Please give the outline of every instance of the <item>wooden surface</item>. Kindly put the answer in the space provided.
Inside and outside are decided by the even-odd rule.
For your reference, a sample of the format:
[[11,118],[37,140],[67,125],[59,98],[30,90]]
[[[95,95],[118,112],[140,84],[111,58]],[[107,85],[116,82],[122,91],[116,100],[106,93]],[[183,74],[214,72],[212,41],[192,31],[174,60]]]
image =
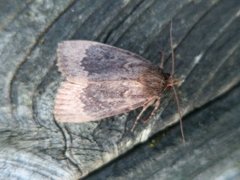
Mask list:
[[[0,179],[79,179],[83,177],[87,179],[193,179],[240,178],[240,59],[240,1],[234,0],[168,0],[136,0],[132,1],[122,0],[88,0],[74,1],[70,0],[46,1],[36,1],[0,0],[0,126]],[[63,78],[57,70],[56,63],[56,48],[58,42],[71,39],[84,39],[98,41],[135,52],[157,65],[159,61],[159,51],[164,49],[166,60],[166,71],[168,71],[171,63],[169,56],[169,23],[172,18],[173,25],[173,37],[176,59],[176,77],[184,80],[178,91],[181,101],[181,108],[184,113],[184,127],[186,139],[186,144],[182,144],[178,121],[178,115],[170,94],[164,98],[162,105],[157,115],[147,124],[138,124],[133,135],[129,132],[137,113],[137,111],[96,122],[81,124],[60,124],[55,121],[52,113],[55,94],[58,87]]]

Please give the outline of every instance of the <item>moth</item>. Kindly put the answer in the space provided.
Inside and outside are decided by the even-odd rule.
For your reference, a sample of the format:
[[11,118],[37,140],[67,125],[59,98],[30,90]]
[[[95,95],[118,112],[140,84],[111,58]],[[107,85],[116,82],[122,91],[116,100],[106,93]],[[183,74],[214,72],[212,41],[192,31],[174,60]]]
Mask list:
[[[174,86],[180,82],[172,76],[174,72],[170,74],[163,71],[163,63],[159,66],[154,65],[142,57],[126,50],[97,42],[81,40],[75,41],[64,41],[58,45],[57,52],[57,65],[59,70],[65,78],[59,88],[55,99],[54,114],[56,120],[60,122],[64,122],[79,123],[100,120],[112,116],[120,114],[142,107],[141,111],[138,115],[132,128],[132,131],[135,127],[137,122],[143,114],[150,106],[154,107],[149,117],[150,119],[158,109],[160,105],[162,95],[171,88],[176,93]],[[178,99],[175,95],[178,107]]]

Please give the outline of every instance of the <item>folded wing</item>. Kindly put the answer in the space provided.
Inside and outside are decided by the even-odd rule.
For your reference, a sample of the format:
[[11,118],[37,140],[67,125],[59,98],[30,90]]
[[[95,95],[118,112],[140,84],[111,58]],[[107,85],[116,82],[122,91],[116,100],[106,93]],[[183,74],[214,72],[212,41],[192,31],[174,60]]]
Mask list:
[[81,84],[77,84],[66,81],[63,81],[58,91],[55,101],[54,114],[57,121],[66,122],[82,122],[93,121],[119,114],[135,109],[143,105],[146,100],[147,100],[143,91],[142,85],[134,81],[117,81],[111,82],[107,81],[90,83],[91,82],[82,82]]
[[59,68],[59,70],[69,81],[77,83],[78,80],[82,81],[83,78],[92,81],[98,81],[127,80],[125,79],[135,80],[138,78],[139,74],[152,65],[142,57],[128,51],[117,48],[107,45],[100,43],[89,41],[81,41],[65,41],[59,44],[57,52],[58,58],[57,64]]

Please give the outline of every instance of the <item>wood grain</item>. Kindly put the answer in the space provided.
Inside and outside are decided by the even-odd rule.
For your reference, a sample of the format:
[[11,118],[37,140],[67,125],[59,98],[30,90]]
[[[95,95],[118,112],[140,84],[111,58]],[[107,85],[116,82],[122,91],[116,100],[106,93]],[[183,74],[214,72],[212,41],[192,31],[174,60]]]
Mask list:
[[[205,179],[220,177],[239,177],[239,148],[240,123],[239,119],[240,77],[240,36],[239,32],[240,22],[240,1],[212,0],[156,0],[116,1],[112,0],[58,1],[28,1],[20,2],[12,0],[7,3],[0,1],[0,120],[0,179],[55,179],[79,179],[107,164],[106,168],[101,169],[87,178],[92,179],[159,179],[174,179],[178,178]],[[137,53],[153,63],[158,64],[160,57],[160,50],[164,50],[166,58],[166,70],[170,70],[169,23],[172,18],[173,25],[173,38],[176,56],[176,76],[184,80],[178,91],[181,99],[181,107],[184,112],[184,126],[187,142],[184,146],[181,142],[176,107],[170,95],[163,99],[161,108],[155,118],[147,124],[140,124],[132,135],[129,130],[136,116],[135,112],[118,116],[101,121],[81,124],[68,124],[56,123],[53,117],[53,107],[56,91],[62,79],[56,65],[56,52],[57,44],[63,40],[80,39],[99,41]],[[133,149],[136,144],[147,142]],[[119,159],[109,164],[115,158]],[[154,135],[153,139],[147,140]]]

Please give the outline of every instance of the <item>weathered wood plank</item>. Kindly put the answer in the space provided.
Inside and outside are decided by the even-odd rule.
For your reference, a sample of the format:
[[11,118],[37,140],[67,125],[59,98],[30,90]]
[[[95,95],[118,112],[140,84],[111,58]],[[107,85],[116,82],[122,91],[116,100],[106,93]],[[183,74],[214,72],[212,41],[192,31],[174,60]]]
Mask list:
[[114,161],[104,168],[102,168],[85,179],[90,180],[96,179],[100,180],[107,179],[174,179],[239,179],[240,169],[239,170],[240,155],[240,145],[239,141],[240,131],[239,121],[240,113],[239,99],[240,95],[240,84],[220,97],[187,115],[184,120],[185,134],[187,138],[187,143],[183,144],[176,139],[179,134],[179,127],[176,126],[162,133],[157,134],[147,142],[137,147],[130,152]]
[[[230,155],[220,162],[222,156],[230,152],[239,153],[239,146],[233,144],[239,134],[237,117],[239,108],[239,85],[240,79],[239,64],[240,40],[239,27],[240,3],[236,1],[214,0],[200,0],[196,1],[180,0],[160,1],[156,0],[116,1],[112,0],[58,1],[27,1],[21,4],[17,1],[0,2],[0,59],[1,63],[0,70],[0,155],[1,159],[0,178],[9,177],[23,179],[77,179],[86,175],[131,149],[136,145],[147,140],[151,136],[165,129],[166,135],[155,148],[149,148],[147,144],[140,146],[132,153],[127,153],[126,157],[120,157],[119,161],[91,176],[96,179],[111,177],[126,178],[137,177],[157,179],[160,175],[164,178],[176,178],[179,174],[183,177],[191,177],[195,178],[210,177],[209,172],[224,172],[220,163],[229,162],[234,165]],[[52,112],[56,90],[62,78],[55,64],[57,42],[68,39],[85,39],[99,41],[132,51],[143,56],[156,64],[159,63],[159,52],[162,48],[167,54],[166,70],[170,68],[169,51],[169,23],[172,18],[174,28],[173,34],[176,56],[176,76],[185,80],[179,89],[181,100],[181,107],[186,117],[184,124],[187,138],[187,145],[181,144],[181,137],[177,129],[169,130],[169,126],[175,124],[178,120],[174,102],[168,97],[164,98],[159,114],[146,125],[139,123],[133,135],[129,133],[129,129],[132,125],[136,112],[118,116],[101,121],[82,124],[59,124],[54,120]],[[199,155],[193,153],[192,149],[200,152],[200,155],[207,159],[204,167],[200,166]],[[207,150],[212,142],[215,155],[213,160]],[[121,164],[121,172],[112,168]],[[199,123],[203,123],[205,127],[198,127]],[[132,170],[127,171],[128,167],[136,167]],[[127,157],[129,163],[122,163]],[[138,160],[145,160],[141,166]],[[217,151],[226,143],[222,151]],[[234,128],[235,126],[237,131],[228,131]],[[192,168],[196,160],[199,163]],[[157,158],[157,162],[150,159]],[[177,170],[170,166],[177,166]],[[17,169],[13,173],[10,169]],[[156,148],[162,150],[156,152]],[[141,155],[144,149],[145,155]]]

